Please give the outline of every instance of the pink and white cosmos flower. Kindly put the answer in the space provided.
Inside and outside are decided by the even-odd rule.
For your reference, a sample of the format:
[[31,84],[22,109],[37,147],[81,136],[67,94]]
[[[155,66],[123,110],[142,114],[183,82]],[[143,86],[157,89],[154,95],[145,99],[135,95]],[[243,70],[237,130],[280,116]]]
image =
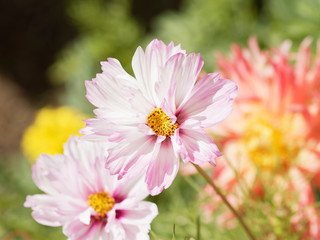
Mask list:
[[79,240],[134,239],[138,240],[143,239],[149,239],[148,233],[150,229],[150,223],[158,213],[156,205],[150,202],[141,201],[149,194],[142,177],[129,180],[124,179],[119,181],[116,176],[112,176],[104,166],[105,159],[104,156],[105,144],[80,141],[78,137],[71,137],[68,142],[64,145],[64,155],[59,154],[53,156],[45,154],[40,155],[33,167],[33,179],[35,183],[45,194],[39,194],[27,197],[24,207],[32,207],[32,215],[35,220],[41,224],[49,226],[63,226],[63,233],[71,240]]
[[106,139],[117,143],[115,147],[108,152],[106,167],[114,174],[119,174],[120,178],[124,176],[135,176],[146,170],[145,180],[152,196],[158,194],[164,189],[170,186],[177,173],[179,166],[179,154],[185,164],[190,161],[196,164],[201,164],[208,162],[215,166],[215,158],[221,155],[220,151],[203,129],[214,125],[226,118],[232,109],[232,105],[237,93],[237,87],[235,83],[227,79],[221,79],[219,74],[214,73],[208,74],[196,81],[203,64],[200,54],[187,54],[179,46],[175,46],[172,42],[167,46],[162,41],[154,40],[146,47],[145,53],[139,46],[133,57],[132,64],[135,77],[130,76],[116,59],[109,58],[107,62],[102,62],[102,74],[97,74],[95,79],[86,82],[88,100],[98,108],[94,112],[97,118],[86,120],[86,127],[80,132],[86,135],[85,139],[96,140]]

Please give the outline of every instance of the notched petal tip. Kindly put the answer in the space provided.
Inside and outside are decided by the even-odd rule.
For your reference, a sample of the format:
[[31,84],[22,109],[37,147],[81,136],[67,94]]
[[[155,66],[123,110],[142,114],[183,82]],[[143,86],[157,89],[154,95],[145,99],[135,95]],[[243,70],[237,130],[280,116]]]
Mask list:
[[160,194],[164,189],[164,186],[158,187],[158,186],[151,188],[148,186],[148,190],[151,196],[155,196]]
[[32,196],[28,195],[27,194],[25,202],[23,204],[24,207],[29,208],[27,207],[32,207],[34,205],[32,200]]

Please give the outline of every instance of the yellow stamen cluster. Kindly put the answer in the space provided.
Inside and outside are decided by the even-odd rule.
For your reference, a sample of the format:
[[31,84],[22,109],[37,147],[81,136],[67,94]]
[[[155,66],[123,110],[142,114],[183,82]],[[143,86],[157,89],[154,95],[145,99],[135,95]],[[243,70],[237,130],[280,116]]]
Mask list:
[[101,192],[89,195],[88,200],[89,205],[94,209],[99,216],[100,217],[105,217],[108,212],[112,209],[115,202],[115,199],[110,196],[106,191],[101,191]]
[[244,142],[247,148],[248,154],[255,164],[257,166],[263,170],[287,170],[297,157],[299,150],[299,142],[291,134],[292,132],[290,128],[292,125],[291,119],[287,118],[279,119],[278,121],[269,119],[265,119],[260,116],[250,122],[244,135]]
[[178,123],[175,123],[171,125],[171,121],[170,117],[165,114],[161,108],[157,108],[152,111],[152,113],[147,117],[147,121],[148,125],[158,137],[160,135],[167,137],[173,135],[175,130],[180,127]]

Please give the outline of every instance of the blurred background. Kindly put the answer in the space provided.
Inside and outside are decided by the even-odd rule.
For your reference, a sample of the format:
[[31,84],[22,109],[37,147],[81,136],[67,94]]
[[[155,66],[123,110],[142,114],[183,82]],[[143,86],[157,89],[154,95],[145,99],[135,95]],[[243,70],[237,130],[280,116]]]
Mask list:
[[[0,179],[0,239],[66,239],[62,234],[60,228],[50,228],[37,224],[30,216],[30,210],[23,207],[26,195],[39,192],[33,183],[31,177],[31,165],[39,152],[60,152],[58,145],[57,150],[43,150],[38,146],[39,136],[53,136],[55,131],[46,125],[41,133],[28,127],[40,118],[54,121],[54,117],[71,115],[70,122],[60,124],[67,129],[60,130],[66,135],[75,134],[83,126],[71,126],[74,119],[82,119],[92,115],[93,108],[85,98],[84,81],[92,79],[100,71],[100,61],[105,61],[107,57],[117,58],[128,72],[132,74],[131,59],[138,45],[145,47],[152,38],[162,39],[167,44],[171,41],[182,46],[188,52],[200,52],[205,61],[204,70],[211,73],[215,68],[215,51],[228,52],[232,43],[247,44],[249,36],[256,36],[260,45],[264,48],[278,46],[286,39],[293,41],[293,49],[297,49],[301,41],[308,35],[317,40],[320,34],[320,0],[161,0],[157,1],[139,0],[45,0],[13,0],[0,2]],[[197,183],[202,184],[202,180],[193,176],[186,179],[178,177],[172,187],[161,195],[152,199],[159,205],[160,213],[152,227],[154,234],[160,238],[172,239],[172,227],[175,223],[177,236],[196,236],[198,213]],[[62,111],[49,113],[58,106],[69,106]],[[217,229],[211,227],[217,240],[222,233]],[[235,230],[229,237],[220,239],[231,239],[239,233]],[[203,229],[205,236],[212,236],[207,231]],[[29,134],[22,138],[28,129]],[[180,189],[191,189],[185,192]]]

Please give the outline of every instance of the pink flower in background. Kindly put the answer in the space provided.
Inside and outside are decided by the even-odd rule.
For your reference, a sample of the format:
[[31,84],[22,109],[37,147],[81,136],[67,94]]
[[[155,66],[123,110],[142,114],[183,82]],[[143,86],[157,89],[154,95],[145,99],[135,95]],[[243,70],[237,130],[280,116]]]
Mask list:
[[[237,161],[240,169],[249,163],[264,169],[284,171],[290,171],[290,167],[296,167],[308,174],[314,175],[319,169],[319,157],[320,150],[319,145],[311,134],[320,122],[319,110],[320,78],[320,44],[318,44],[319,52],[315,59],[312,58],[310,47],[311,40],[307,38],[303,41],[297,54],[290,52],[290,42],[284,42],[279,49],[274,48],[269,52],[260,50],[255,39],[251,38],[249,42],[249,49],[242,49],[238,46],[233,47],[232,56],[230,60],[220,54],[218,62],[224,76],[233,78],[240,85],[239,96],[236,105],[236,109],[219,130],[224,137],[222,142],[229,161]],[[243,158],[246,164],[239,164]]]
[[[274,48],[269,51],[261,51],[255,38],[250,38],[248,50],[237,46],[233,46],[230,59],[220,54],[218,64],[223,76],[235,80],[239,87],[239,95],[235,103],[235,109],[228,119],[221,124],[219,128],[212,128],[212,132],[219,133],[224,151],[224,158],[220,162],[219,168],[214,169],[213,177],[218,185],[223,187],[226,191],[227,197],[238,210],[242,209],[248,196],[263,199],[267,190],[271,191],[275,199],[291,191],[298,195],[311,188],[310,180],[314,179],[314,184],[320,171],[320,146],[315,131],[320,122],[319,108],[320,78],[320,48],[318,43],[318,55],[313,59],[310,48],[311,41],[307,38],[303,41],[298,52],[294,53],[290,51],[290,42],[285,41],[279,49]],[[310,230],[311,226],[319,226],[319,216],[309,217],[313,214],[300,214],[300,218],[313,223],[308,225],[307,232],[315,232],[317,237],[320,231]],[[298,174],[304,182],[304,189],[290,186],[295,182]],[[220,220],[226,223],[232,218],[227,210]],[[215,197],[215,204],[211,206],[211,210],[215,211],[219,197]],[[314,203],[314,198],[310,197],[309,204]],[[315,212],[315,208],[311,211]]]
[[320,239],[320,216],[319,209],[316,203],[317,202],[315,194],[310,184],[307,179],[297,173],[297,176],[294,178],[292,178],[292,183],[291,187],[288,191],[295,192],[298,197],[298,201],[294,204],[291,205],[295,213],[291,219],[291,223],[294,231],[302,233],[301,239]]
[[290,51],[291,45],[291,41],[285,41],[280,48],[273,48],[269,51],[261,51],[256,40],[253,37],[248,40],[249,49],[243,49],[238,45],[233,45],[231,54],[233,58],[229,59],[219,52],[217,64],[223,73],[223,75],[232,79],[241,85],[239,92],[239,101],[244,100],[258,101],[267,109],[276,113],[280,113],[287,110],[304,112],[309,111],[310,107],[319,103],[320,97],[320,40],[317,45],[317,54],[315,58],[312,55],[310,47],[311,42],[311,38],[306,38],[301,44],[298,52],[294,53]]
[[32,208],[32,215],[35,220],[41,224],[49,226],[63,226],[63,232],[70,240],[91,239],[103,240],[110,239],[149,239],[148,233],[150,229],[150,223],[158,213],[156,205],[150,202],[142,201],[148,194],[144,181],[138,178],[128,181],[124,179],[120,181],[115,176],[111,176],[105,166],[104,150],[108,147],[104,144],[79,141],[78,137],[71,137],[64,146],[64,155],[55,155],[53,156],[44,154],[39,157],[33,167],[33,179],[35,183],[44,193],[31,196],[28,196],[24,206]]
[[[223,186],[225,192],[228,200],[243,216],[251,216],[251,222],[257,225],[260,232],[263,230],[268,234],[262,239],[274,239],[280,236],[273,232],[274,229],[281,229],[286,234],[290,234],[295,235],[297,239],[320,239],[320,216],[315,195],[310,184],[303,174],[297,169],[291,171],[289,178],[277,178],[271,182],[262,182],[258,179],[253,180],[251,186],[246,185],[246,182],[242,182],[241,178],[245,177],[243,173],[236,178],[230,174],[231,171],[224,172],[226,167],[230,171],[230,166],[221,166],[219,163],[219,167],[215,169],[214,179],[217,185]],[[203,203],[202,208],[206,217],[210,218],[214,214],[215,222],[222,227],[233,228],[237,225],[237,221],[235,217],[222,203],[221,199],[213,190],[209,185],[204,188],[205,197],[208,199]],[[252,215],[252,211],[258,211],[261,216],[254,219]],[[268,222],[267,226],[261,227],[264,222]],[[247,213],[249,207],[251,214]],[[269,177],[274,178],[271,174]],[[283,221],[279,224],[279,220]]]
[[140,46],[133,57],[132,64],[135,78],[126,73],[116,59],[109,58],[107,62],[102,62],[103,74],[98,74],[95,79],[86,82],[88,100],[98,108],[94,112],[97,118],[86,120],[86,127],[80,132],[86,135],[84,138],[92,140],[107,140],[117,142],[116,146],[108,151],[106,166],[112,174],[119,174],[119,178],[138,175],[143,171],[147,171],[145,180],[152,195],[158,194],[165,188],[170,186],[177,173],[179,166],[179,154],[185,163],[190,162],[201,164],[208,162],[214,165],[216,157],[221,155],[217,147],[203,129],[214,125],[226,118],[231,111],[237,88],[236,84],[229,80],[220,78],[220,74],[209,74],[196,81],[203,64],[200,54],[187,54],[178,46],[174,46],[172,42],[167,46],[160,40],[153,40],[146,48],[145,53]]

